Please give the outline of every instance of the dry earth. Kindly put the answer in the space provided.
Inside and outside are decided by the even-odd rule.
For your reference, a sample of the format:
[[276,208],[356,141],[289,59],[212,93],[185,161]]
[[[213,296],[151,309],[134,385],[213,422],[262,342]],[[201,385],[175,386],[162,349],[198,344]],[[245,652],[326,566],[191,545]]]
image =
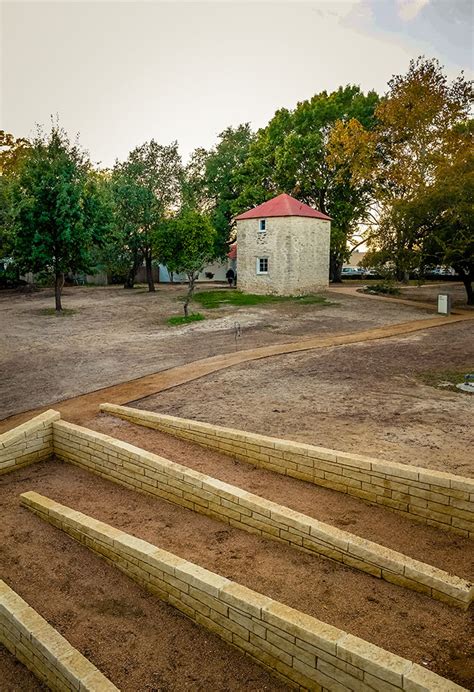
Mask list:
[[[19,507],[18,493],[34,489],[118,526],[425,665],[469,687],[474,679],[469,660],[469,615],[336,564],[240,532],[171,505],[140,496],[71,467],[54,463],[35,465],[0,479],[3,503],[0,544],[3,577],[123,690],[278,690],[286,688],[246,658],[152,597],[81,546]],[[464,322],[422,331],[411,335],[270,358],[229,369],[136,402],[135,406],[467,475],[474,474],[472,426],[474,397],[424,384],[419,376],[427,372],[474,370],[473,322]],[[359,332],[364,329],[432,317],[425,308],[328,292],[330,306],[285,304],[206,311],[206,321],[174,329],[165,325],[166,316],[179,313],[182,287],[163,287],[155,294],[109,287],[65,289],[64,305],[76,312],[58,318],[43,312],[53,304],[50,290],[30,295],[0,293],[0,418],[215,354],[294,340],[299,337]],[[238,464],[160,434],[100,416],[89,425],[197,468],[464,576],[473,575],[466,541],[422,526],[409,527],[389,513],[328,491]],[[0,647],[0,677],[7,692],[41,689]],[[437,289],[408,289],[411,298],[434,299]],[[236,345],[233,331],[236,320],[243,326],[243,335]]]
[[403,553],[453,574],[470,580],[474,580],[474,553],[471,540],[408,519],[381,506],[370,505],[355,497],[253,466],[212,450],[185,441],[155,430],[136,425],[103,413],[88,423],[88,427],[134,445],[191,468],[322,521]]
[[422,373],[447,370],[474,371],[474,323],[470,321],[418,332],[411,335],[293,354],[247,363],[135,402],[136,407],[320,445],[469,476],[474,475],[473,432],[474,396],[424,384],[418,377]]
[[[54,305],[50,289],[31,294],[21,294],[10,291],[0,293],[0,419],[19,412],[46,405],[107,386],[220,353],[277,343],[291,342],[300,337],[347,333],[384,325],[432,317],[429,311],[415,307],[371,301],[331,293],[327,295],[332,305],[297,305],[292,302],[237,309],[200,310],[210,319],[181,327],[168,327],[164,320],[182,309],[179,299],[184,293],[184,287],[161,286],[154,295],[142,289],[126,291],[120,287],[65,288],[63,306],[76,312],[59,317],[43,313]],[[242,326],[242,337],[235,343],[234,328],[236,320]]]
[[123,574],[60,531],[19,506],[18,494],[27,490],[36,491],[148,541],[236,581],[421,664],[468,687],[474,682],[474,673],[469,656],[472,646],[470,614],[342,565],[236,529],[163,500],[141,495],[70,465],[52,461],[30,466],[0,479],[0,498],[3,508],[0,536],[5,580],[124,692],[180,690],[282,691],[286,687],[267,674],[258,665],[139,587]]

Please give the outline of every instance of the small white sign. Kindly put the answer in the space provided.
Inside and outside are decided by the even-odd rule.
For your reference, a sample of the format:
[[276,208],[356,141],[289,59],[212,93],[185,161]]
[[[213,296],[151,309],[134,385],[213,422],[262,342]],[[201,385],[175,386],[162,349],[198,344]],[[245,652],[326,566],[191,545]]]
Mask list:
[[438,294],[438,314],[450,315],[450,296],[447,294]]

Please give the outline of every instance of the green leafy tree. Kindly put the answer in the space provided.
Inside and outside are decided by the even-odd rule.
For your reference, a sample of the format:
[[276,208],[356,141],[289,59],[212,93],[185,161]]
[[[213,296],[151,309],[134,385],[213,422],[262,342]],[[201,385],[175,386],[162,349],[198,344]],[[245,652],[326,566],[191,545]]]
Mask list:
[[111,174],[109,170],[99,170],[89,169],[84,188],[84,213],[85,223],[93,229],[93,244],[91,252],[91,264],[90,273],[96,273],[103,272],[110,273],[110,267],[116,263],[116,250],[115,241],[116,237],[115,210],[113,192],[111,180]]
[[242,189],[242,167],[248,155],[249,149],[254,137],[248,122],[235,128],[229,127],[219,135],[219,142],[208,158],[206,164],[206,177],[208,193],[213,202],[213,207],[211,219],[216,231],[216,256],[225,257],[229,249],[229,242],[232,231],[234,205],[239,196]]
[[183,206],[196,209],[203,213],[210,213],[214,203],[210,196],[207,188],[206,167],[210,152],[204,148],[199,147],[192,152],[189,161],[184,170],[182,185],[182,200]]
[[0,257],[9,257],[13,254],[14,240],[14,204],[13,195],[14,183],[19,173],[22,163],[27,156],[30,144],[26,139],[20,138],[16,138],[11,134],[0,129]]
[[155,290],[152,271],[154,255],[155,237],[170,210],[179,206],[182,186],[182,165],[176,141],[168,146],[159,145],[154,139],[132,150],[125,162],[116,164],[113,174],[113,182],[117,224],[121,231],[123,246],[130,256],[131,263],[125,287],[133,287],[136,273],[143,259],[145,260],[148,288],[150,292]]
[[348,239],[355,231],[359,223],[365,221],[371,199],[368,193],[368,182],[355,181],[349,173],[343,174],[347,165],[330,161],[331,134],[338,122],[352,120],[369,129],[375,124],[374,111],[379,99],[375,92],[363,93],[357,86],[347,86],[331,93],[323,92],[306,101],[299,103],[293,111],[282,109],[277,112],[266,128],[259,131],[255,141],[250,147],[249,155],[242,173],[244,180],[243,191],[234,207],[235,213],[262,202],[278,193],[285,192],[331,216],[332,220],[331,247],[331,279],[339,280]]
[[54,125],[47,136],[39,130],[32,143],[27,157],[23,163],[14,189],[15,215],[15,243],[14,256],[23,271],[46,272],[53,275],[55,283],[55,304],[57,312],[62,310],[61,296],[65,272],[87,271],[90,265],[90,252],[97,230],[93,213],[86,211],[88,194],[87,187],[89,163],[77,144],[71,144],[65,132]]
[[114,276],[124,277],[124,288],[133,290],[138,270],[143,262],[141,230],[141,188],[136,183],[126,167],[122,165],[116,165],[113,171],[111,183],[114,205],[114,223],[112,231],[107,240],[105,251],[108,258],[107,263],[108,272]]
[[465,286],[468,305],[474,305],[474,293],[472,285],[474,278],[474,159],[471,136],[466,136],[466,147],[458,149],[452,157],[443,161],[436,169],[434,182],[428,186],[420,188],[417,195],[409,200],[400,201],[395,206],[396,217],[394,222],[399,232],[410,238],[415,238],[416,242],[410,248],[412,260],[422,268],[443,265],[453,267]]
[[233,219],[236,201],[242,193],[244,182],[242,171],[245,162],[248,156],[250,146],[254,139],[254,135],[248,123],[234,127],[229,127],[220,133],[217,145],[212,150],[197,149],[193,154],[186,171],[185,191],[191,192],[187,197],[187,201],[190,205],[204,213],[208,213],[216,231],[215,241],[216,245],[215,252],[216,257],[224,258],[229,250],[229,243],[233,229]]
[[157,252],[160,259],[167,266],[170,271],[186,274],[188,282],[188,291],[184,303],[184,316],[188,317],[188,308],[194,292],[196,279],[206,264],[215,258],[215,251],[216,231],[208,217],[193,209],[182,209],[180,214],[161,226],[157,236]]

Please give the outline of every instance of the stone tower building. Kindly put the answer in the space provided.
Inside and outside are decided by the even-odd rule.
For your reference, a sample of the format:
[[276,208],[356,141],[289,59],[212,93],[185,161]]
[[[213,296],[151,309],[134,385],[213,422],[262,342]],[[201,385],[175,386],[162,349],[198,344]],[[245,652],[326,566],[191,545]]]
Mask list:
[[282,194],[236,217],[237,239],[237,265],[238,287],[245,292],[260,294],[291,295],[301,295],[315,292],[328,286],[330,237],[330,217],[318,211],[286,194]]

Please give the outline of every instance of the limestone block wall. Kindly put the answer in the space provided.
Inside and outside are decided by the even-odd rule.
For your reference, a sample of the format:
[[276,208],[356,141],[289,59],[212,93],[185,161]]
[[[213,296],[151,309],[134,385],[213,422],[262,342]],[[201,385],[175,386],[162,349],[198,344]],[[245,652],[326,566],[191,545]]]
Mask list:
[[[258,294],[301,295],[316,292],[328,286],[329,272],[330,221],[313,218],[295,217],[272,217],[267,219],[267,231],[261,234],[258,229],[258,219],[237,220],[238,265],[237,269],[239,290]],[[268,257],[268,274],[258,274],[256,270],[258,257]]]
[[52,423],[60,418],[60,414],[52,410],[48,410],[17,427],[0,435],[0,475],[29,464],[49,458],[53,452],[53,432]]
[[442,690],[446,692],[459,692],[462,688],[408,660],[390,653],[372,644],[262,595],[155,546],[33,492],[21,495],[22,504],[50,523],[56,526],[112,563],[131,578],[202,626],[215,633],[297,687],[309,690],[319,690],[372,692],[376,690],[418,692],[425,690]]
[[118,692],[118,690],[102,673],[51,626],[15,592],[4,582],[0,580],[0,642],[40,680],[45,683],[49,689],[60,692]]
[[414,520],[474,538],[474,479],[338,451],[301,443],[293,442],[191,420],[109,404],[102,404],[101,410],[118,416],[126,420],[159,430],[219,451],[232,457],[270,470],[355,496],[370,502],[383,505]]
[[418,591],[466,610],[474,598],[474,587],[471,583],[372,542],[336,528],[283,506],[138,448],[129,444],[67,422],[57,421],[54,425],[55,447],[56,456],[130,488],[163,499],[217,519],[240,529],[288,544],[300,550],[321,555],[348,565],[398,585]]

